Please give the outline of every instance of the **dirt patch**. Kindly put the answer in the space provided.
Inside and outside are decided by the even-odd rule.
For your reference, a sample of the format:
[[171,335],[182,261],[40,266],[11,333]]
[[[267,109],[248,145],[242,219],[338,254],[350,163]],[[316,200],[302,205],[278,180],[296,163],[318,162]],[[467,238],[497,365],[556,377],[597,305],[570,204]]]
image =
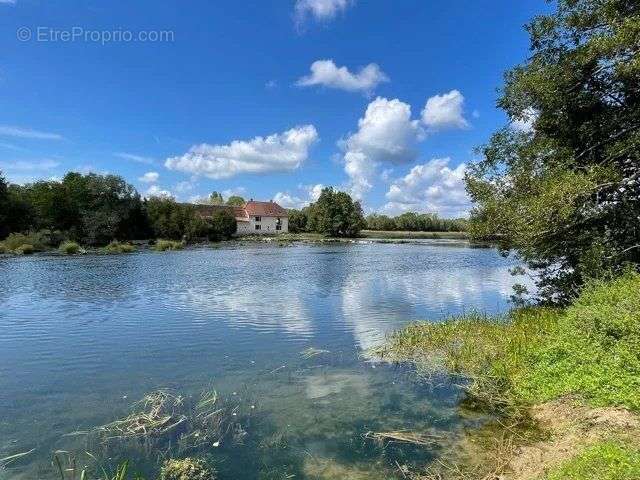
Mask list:
[[589,408],[575,398],[564,398],[533,407],[531,412],[533,418],[543,430],[549,432],[549,439],[524,446],[517,447],[502,476],[506,480],[533,480],[543,477],[550,469],[571,458],[585,448],[605,439],[613,437],[638,441],[640,437],[640,419],[628,410],[620,408]]
[[503,425],[467,432],[452,450],[451,457],[440,461],[426,472],[411,476],[411,480],[540,480],[553,468],[573,457],[585,448],[605,439],[618,439],[640,445],[640,417],[624,408],[590,408],[577,398],[567,397],[532,407],[530,413],[532,422],[528,429],[519,426]]

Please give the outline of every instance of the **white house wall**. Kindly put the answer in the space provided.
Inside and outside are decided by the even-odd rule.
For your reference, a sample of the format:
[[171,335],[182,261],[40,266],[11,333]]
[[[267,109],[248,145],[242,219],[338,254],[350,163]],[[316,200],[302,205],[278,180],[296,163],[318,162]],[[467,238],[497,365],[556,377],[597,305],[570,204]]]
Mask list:
[[[237,221],[237,233],[240,235],[262,235],[260,234],[270,235],[288,232],[288,219],[287,217],[272,217],[262,216],[260,221],[256,222],[255,217],[250,217],[249,221]],[[280,222],[282,227],[281,231],[276,229],[278,218],[280,218]],[[256,225],[260,225],[260,230],[256,230]]]

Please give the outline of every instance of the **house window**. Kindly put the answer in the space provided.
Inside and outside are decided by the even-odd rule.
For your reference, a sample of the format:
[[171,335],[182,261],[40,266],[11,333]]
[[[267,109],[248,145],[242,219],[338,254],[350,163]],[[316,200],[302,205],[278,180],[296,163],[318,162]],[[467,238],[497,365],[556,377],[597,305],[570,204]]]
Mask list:
[[257,224],[256,226],[255,224],[255,230],[261,230],[261,225]]
[[261,220],[261,216],[255,216],[254,220],[256,221],[254,222],[260,222]]

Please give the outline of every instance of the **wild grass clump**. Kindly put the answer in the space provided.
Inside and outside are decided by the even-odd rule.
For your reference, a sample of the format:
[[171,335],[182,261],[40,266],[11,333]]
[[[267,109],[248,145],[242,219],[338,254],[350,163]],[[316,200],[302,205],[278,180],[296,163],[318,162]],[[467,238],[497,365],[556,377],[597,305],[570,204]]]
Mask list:
[[172,459],[165,461],[162,467],[160,475],[160,480],[216,480],[216,472],[208,466],[203,460],[192,458],[186,458],[184,459]]
[[546,476],[544,480],[635,480],[640,479],[640,450],[620,442],[604,441],[586,449],[575,457],[554,469]]
[[3,254],[8,253],[8,249],[7,248],[3,242],[0,242],[0,254]]
[[516,413],[521,407],[569,394],[581,396],[591,404],[601,406],[618,405],[640,411],[640,329],[640,274],[630,273],[610,282],[595,282],[589,285],[571,307],[563,311],[539,307],[514,311],[503,319],[473,315],[440,323],[421,323],[410,326],[392,336],[387,345],[378,351],[378,355],[393,361],[414,361],[425,374],[445,370],[469,380],[467,387],[471,397],[499,411]]
[[71,241],[65,241],[60,244],[59,249],[60,252],[66,255],[74,255],[82,253],[83,251],[81,247],[78,243]]
[[104,249],[106,253],[113,254],[130,253],[136,250],[136,246],[126,243],[122,243],[116,240],[111,241]]
[[28,234],[14,233],[10,234],[3,242],[4,247],[7,253],[26,254],[30,254],[37,251],[41,251],[46,248],[46,244],[41,233],[37,232]]
[[15,249],[13,252],[14,253],[18,255],[29,255],[35,253],[36,250],[34,246],[29,244],[23,244]]
[[177,250],[182,250],[184,247],[184,243],[182,242],[170,240],[166,240],[160,239],[162,240],[157,240],[156,245],[155,243],[154,249],[158,251]]

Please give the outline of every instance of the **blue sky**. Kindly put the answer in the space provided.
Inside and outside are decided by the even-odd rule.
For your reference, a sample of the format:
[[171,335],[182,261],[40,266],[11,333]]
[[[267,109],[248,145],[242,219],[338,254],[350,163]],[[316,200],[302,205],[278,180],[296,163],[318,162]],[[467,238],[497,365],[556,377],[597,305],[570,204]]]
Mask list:
[[216,190],[261,199],[275,199],[287,207],[301,206],[314,199],[323,185],[347,190],[361,200],[366,210],[396,214],[407,210],[436,212],[446,217],[464,214],[469,208],[462,181],[465,165],[474,158],[473,148],[485,142],[494,130],[510,122],[495,106],[504,71],[528,57],[528,37],[522,26],[533,16],[551,8],[546,2],[501,0],[397,0],[330,0],[192,1],[0,0],[0,168],[11,181],[22,183],[44,178],[60,178],[67,170],[105,172],[122,175],[144,195],[167,192],[186,202]]

